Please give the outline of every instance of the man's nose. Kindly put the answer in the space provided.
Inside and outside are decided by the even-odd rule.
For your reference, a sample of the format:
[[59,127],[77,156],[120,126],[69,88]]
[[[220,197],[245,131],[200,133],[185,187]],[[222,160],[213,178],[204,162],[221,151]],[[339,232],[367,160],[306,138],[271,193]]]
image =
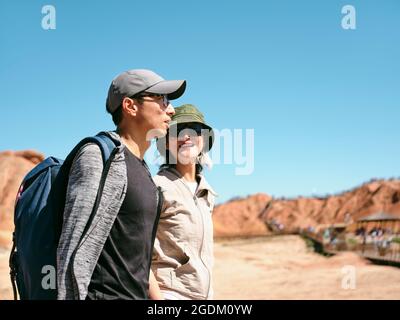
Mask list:
[[175,114],[175,110],[172,104],[170,103],[167,108],[166,111],[166,113],[170,116],[174,115]]

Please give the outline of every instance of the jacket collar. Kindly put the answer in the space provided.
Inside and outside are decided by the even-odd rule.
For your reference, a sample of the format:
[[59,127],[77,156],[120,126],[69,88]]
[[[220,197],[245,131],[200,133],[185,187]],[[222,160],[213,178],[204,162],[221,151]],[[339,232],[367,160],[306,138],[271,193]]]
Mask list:
[[[197,174],[196,178],[197,176],[199,183],[198,188],[198,192],[205,190],[211,193],[215,196],[219,196],[218,195],[209,184],[206,180],[204,176],[201,174]],[[180,179],[185,182],[185,180],[181,174],[176,168],[172,167],[169,167],[162,170],[166,170],[174,175]]]

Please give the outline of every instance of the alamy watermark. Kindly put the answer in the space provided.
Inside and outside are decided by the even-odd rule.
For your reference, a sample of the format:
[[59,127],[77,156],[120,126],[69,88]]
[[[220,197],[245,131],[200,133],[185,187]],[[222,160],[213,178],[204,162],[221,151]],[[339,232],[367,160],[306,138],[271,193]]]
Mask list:
[[341,288],[345,290],[355,290],[356,288],[356,270],[355,266],[349,265],[345,265],[341,270],[341,272],[343,275],[341,283]]
[[41,272],[44,276],[42,278],[41,285],[44,290],[55,289],[56,289],[56,268],[52,265],[46,265],[42,268]]
[[44,30],[55,30],[56,28],[56,10],[54,6],[52,5],[46,5],[42,7],[41,12],[44,16],[43,16],[41,21],[41,25]]
[[[254,153],[255,149],[254,142],[254,129],[224,129],[220,130],[215,129],[215,141],[210,153],[210,156],[214,164],[226,164],[230,165],[232,164],[236,165],[235,170],[235,175],[251,175],[254,171]],[[221,159],[221,154],[223,155]]]
[[[208,154],[213,165],[217,165],[222,164],[235,166],[235,175],[250,175],[254,172],[255,166],[255,129],[213,129],[213,143],[212,148]],[[155,165],[160,165],[166,160],[159,157],[159,152],[155,149],[149,151],[150,155],[146,157],[149,162]],[[172,126],[169,131],[169,135],[165,140],[165,144],[161,146],[162,147],[164,155],[167,148],[168,141],[173,134],[180,139],[180,134],[178,135],[176,131],[176,126]],[[207,137],[204,140],[205,149],[208,150],[208,147],[210,140],[208,139],[211,135],[208,129],[203,129],[201,133],[203,137]],[[147,135],[148,142],[161,134],[158,130],[150,130]],[[169,164],[176,164],[177,159],[169,158]],[[189,135],[193,136],[197,135],[193,130],[193,133],[189,133]],[[186,133],[191,130],[192,129],[187,129]]]
[[342,17],[341,24],[342,28],[346,30],[355,30],[356,28],[356,10],[354,6],[350,5],[346,5],[342,7],[341,13],[345,15]]

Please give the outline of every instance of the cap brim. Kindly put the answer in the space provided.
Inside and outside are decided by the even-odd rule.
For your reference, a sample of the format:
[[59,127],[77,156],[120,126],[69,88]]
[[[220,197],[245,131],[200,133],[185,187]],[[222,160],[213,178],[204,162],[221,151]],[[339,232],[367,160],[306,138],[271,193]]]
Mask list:
[[170,100],[173,100],[178,98],[184,94],[186,87],[186,81],[184,80],[166,80],[158,83],[145,90],[146,92],[158,94],[163,94],[167,95]]

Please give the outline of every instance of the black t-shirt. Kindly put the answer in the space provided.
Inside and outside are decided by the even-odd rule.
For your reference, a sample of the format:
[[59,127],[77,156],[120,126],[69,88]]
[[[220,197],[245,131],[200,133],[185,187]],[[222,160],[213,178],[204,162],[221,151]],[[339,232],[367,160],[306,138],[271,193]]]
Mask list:
[[127,176],[128,180],[127,193],[107,239],[94,271],[88,290],[88,299],[148,299],[148,281],[153,247],[159,216],[157,198],[157,188],[154,183],[145,161],[140,159],[125,148],[125,156],[127,168]]

